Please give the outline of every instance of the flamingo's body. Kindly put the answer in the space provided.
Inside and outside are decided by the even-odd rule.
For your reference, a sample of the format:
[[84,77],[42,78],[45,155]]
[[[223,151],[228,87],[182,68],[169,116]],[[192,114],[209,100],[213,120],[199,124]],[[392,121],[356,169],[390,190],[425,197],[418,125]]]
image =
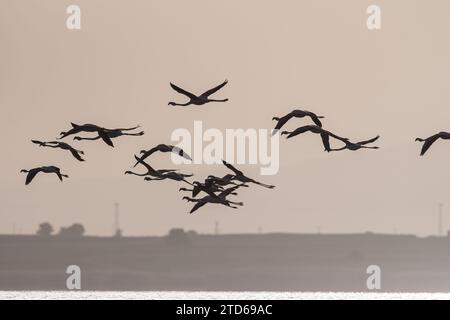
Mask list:
[[193,185],[184,178],[194,176],[191,174],[187,174],[177,173],[176,170],[168,169],[156,170],[147,163],[145,161],[141,160],[135,155],[136,161],[141,164],[147,169],[147,173],[141,174],[135,173],[131,171],[126,171],[125,174],[131,174],[139,176],[145,176],[144,180],[148,181],[159,180],[163,180],[168,179],[178,181],[183,181],[190,185]]
[[282,117],[273,117],[272,121],[273,120],[277,121],[277,125],[275,127],[273,131],[273,135],[277,133],[288,121],[294,117],[296,118],[300,118],[309,117],[318,127],[322,127],[322,124],[320,120],[324,116],[319,116],[314,113],[309,111],[300,110],[296,109],[298,110],[294,110],[286,115]]
[[335,149],[330,149],[330,151],[339,151],[347,149],[352,151],[356,151],[362,149],[379,149],[379,147],[375,146],[367,146],[365,145],[370,144],[376,141],[381,137],[379,136],[374,137],[374,138],[367,140],[354,143],[348,140],[344,139],[340,140],[345,143],[345,146],[341,148]]
[[287,135],[287,139],[289,139],[298,135],[308,132],[319,134],[321,137],[323,145],[326,151],[329,152],[331,151],[330,143],[329,141],[330,137],[343,141],[348,139],[340,137],[318,126],[310,125],[306,126],[300,127],[295,130],[291,132],[287,131],[283,131],[280,135]]
[[235,202],[227,200],[226,197],[234,192],[240,186],[236,186],[227,189],[221,192],[217,195],[212,193],[200,199],[195,199],[188,197],[182,197],[189,202],[196,202],[196,203],[190,212],[191,214],[206,204],[209,203],[221,204],[237,210],[237,206],[243,206],[243,202]]
[[[143,150],[140,152],[142,155],[140,158],[141,161],[143,161],[154,153],[159,151],[160,152],[166,153],[167,152],[171,152],[177,154],[182,157],[188,160],[192,160],[190,156],[180,148],[172,145],[160,144],[155,147],[149,150]],[[137,164],[139,164],[138,160],[134,166],[135,168]]]
[[90,141],[101,139],[108,145],[112,147],[114,147],[114,145],[112,141],[113,138],[116,138],[122,136],[140,136],[144,135],[144,131],[136,132],[138,133],[129,133],[124,131],[126,131],[133,130],[138,128],[141,126],[136,126],[136,127],[125,129],[102,129],[98,131],[97,132],[98,135],[94,137],[85,137],[75,136],[74,139],[79,141],[84,140],[92,140]]
[[37,144],[42,147],[59,148],[63,150],[67,150],[70,151],[74,158],[75,158],[80,161],[86,161],[80,155],[84,155],[84,151],[78,150],[66,143],[58,141],[55,141],[43,142],[35,140],[32,140],[33,143]]
[[62,180],[63,182],[63,177],[67,178],[70,176],[61,173],[61,169],[55,166],[41,166],[43,167],[39,167],[28,170],[23,169],[22,171],[21,169],[21,173],[27,173],[26,182],[24,184],[29,185],[38,173],[42,172],[43,173],[53,173],[57,175],[61,182]]
[[425,139],[420,138],[416,138],[416,141],[423,142],[424,142],[424,144],[421,151],[421,156],[425,155],[425,154],[428,150],[438,139],[449,140],[450,140],[450,132],[441,132],[437,134],[436,134]]
[[235,168],[235,167],[223,160],[223,164],[229,169],[234,172],[234,176],[230,175],[224,177],[225,179],[236,180],[241,182],[245,184],[246,183],[252,183],[271,189],[275,188],[276,187],[272,185],[268,185],[257,181],[244,175],[243,172]]
[[210,99],[209,96],[213,94],[219,90],[227,84],[228,82],[226,79],[223,83],[205,92],[198,96],[179,87],[172,83],[170,83],[170,86],[177,92],[186,96],[190,99],[189,101],[183,104],[173,102],[169,102],[168,105],[173,106],[178,106],[199,105],[203,105],[210,102],[225,102],[229,100],[227,99]]

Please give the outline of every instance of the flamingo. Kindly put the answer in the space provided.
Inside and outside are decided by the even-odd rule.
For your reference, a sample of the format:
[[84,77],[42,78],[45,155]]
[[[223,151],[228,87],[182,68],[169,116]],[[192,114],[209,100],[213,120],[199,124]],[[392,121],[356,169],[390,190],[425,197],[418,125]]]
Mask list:
[[225,102],[229,100],[227,99],[223,99],[219,100],[215,99],[210,99],[209,96],[213,94],[219,90],[223,87],[229,82],[226,79],[223,83],[205,92],[198,96],[187,91],[179,87],[172,83],[170,83],[170,86],[177,92],[186,96],[190,99],[189,101],[183,104],[181,104],[173,102],[169,102],[168,105],[173,106],[187,106],[192,104],[193,105],[202,105],[211,102]]

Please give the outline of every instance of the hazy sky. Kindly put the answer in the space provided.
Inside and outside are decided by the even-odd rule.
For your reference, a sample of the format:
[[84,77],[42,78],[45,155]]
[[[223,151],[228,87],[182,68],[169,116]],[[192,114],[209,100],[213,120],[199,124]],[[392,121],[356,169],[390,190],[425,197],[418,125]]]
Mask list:
[[[421,1],[417,0],[268,1],[264,0],[228,1],[149,1],[145,0],[45,1],[3,0],[0,5],[0,114],[3,132],[1,136],[0,233],[11,233],[14,223],[21,233],[33,233],[40,222],[49,221],[57,228],[77,222],[83,223],[89,234],[111,235],[115,202],[121,203],[121,223],[125,235],[165,234],[172,226],[212,233],[215,221],[219,221],[222,232],[256,232],[259,227],[264,231],[315,232],[320,225],[323,232],[390,232],[428,234],[437,232],[437,202],[448,203],[443,227],[450,229],[449,169],[450,143],[438,142],[425,158],[418,157],[420,146],[413,139],[450,128],[450,62],[449,21],[450,3],[446,0]],[[180,184],[172,181],[150,183],[122,174],[133,164],[133,153],[160,143],[170,143],[171,132],[177,128],[192,129],[194,120],[201,120],[208,128],[269,128],[274,125],[270,118],[288,113],[295,106],[326,116],[323,127],[359,141],[381,134],[378,144],[383,149],[357,152],[324,153],[318,136],[306,135],[281,143],[281,167],[278,176],[259,177],[259,166],[240,166],[250,176],[277,186],[273,191],[256,186],[241,191],[236,199],[246,203],[240,211],[210,204],[194,215],[187,214],[191,205],[181,200]],[[30,143],[30,139],[53,139],[71,123],[95,123],[108,127],[142,125],[147,135],[117,139],[114,150],[100,141],[79,143],[67,140],[86,152],[86,163],[79,163],[64,151],[40,148]],[[170,80],[198,94],[224,80],[229,78],[229,84],[217,94],[218,98],[231,98],[228,103],[178,109],[166,106],[168,101],[184,102],[184,98],[169,88]],[[40,176],[28,187],[19,169],[52,164],[59,166],[71,177],[62,184],[53,176]],[[376,3],[382,8],[382,30],[373,32],[366,28],[366,7]],[[82,9],[82,30],[72,32],[66,28],[66,7],[77,3]],[[202,180],[208,174],[222,175],[228,172],[221,166],[185,166],[180,168]],[[174,168],[167,154],[157,154],[150,161],[155,167]],[[310,122],[302,118],[287,124],[292,129]]]

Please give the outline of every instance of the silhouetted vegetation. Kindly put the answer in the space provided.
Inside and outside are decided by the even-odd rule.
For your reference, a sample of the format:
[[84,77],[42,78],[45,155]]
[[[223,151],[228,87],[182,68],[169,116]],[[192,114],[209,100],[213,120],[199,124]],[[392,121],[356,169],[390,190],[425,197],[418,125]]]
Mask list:
[[55,231],[54,230],[51,224],[47,222],[46,222],[39,224],[39,228],[36,233],[39,236],[43,236],[47,237],[52,235],[51,234]]
[[78,238],[83,236],[85,232],[85,229],[83,225],[76,223],[68,227],[62,227],[60,230],[58,235],[62,237]]
[[166,242],[171,245],[185,245],[190,244],[189,234],[185,232],[184,229],[180,228],[174,228],[172,229],[171,229],[166,237]]

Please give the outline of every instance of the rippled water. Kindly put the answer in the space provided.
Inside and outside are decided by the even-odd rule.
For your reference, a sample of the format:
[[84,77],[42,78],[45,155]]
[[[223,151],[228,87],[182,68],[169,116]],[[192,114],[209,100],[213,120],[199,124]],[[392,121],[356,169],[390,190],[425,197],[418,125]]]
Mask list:
[[39,291],[0,291],[0,299],[18,299],[35,300],[48,299],[77,300],[90,299],[95,300],[99,299],[112,300],[185,300],[200,300],[204,299],[219,300],[249,300],[253,299],[258,300],[329,300],[397,300],[401,299],[422,300],[450,300],[450,293],[361,293],[323,292],[195,292],[173,291],[144,291],[140,292],[126,291]]

